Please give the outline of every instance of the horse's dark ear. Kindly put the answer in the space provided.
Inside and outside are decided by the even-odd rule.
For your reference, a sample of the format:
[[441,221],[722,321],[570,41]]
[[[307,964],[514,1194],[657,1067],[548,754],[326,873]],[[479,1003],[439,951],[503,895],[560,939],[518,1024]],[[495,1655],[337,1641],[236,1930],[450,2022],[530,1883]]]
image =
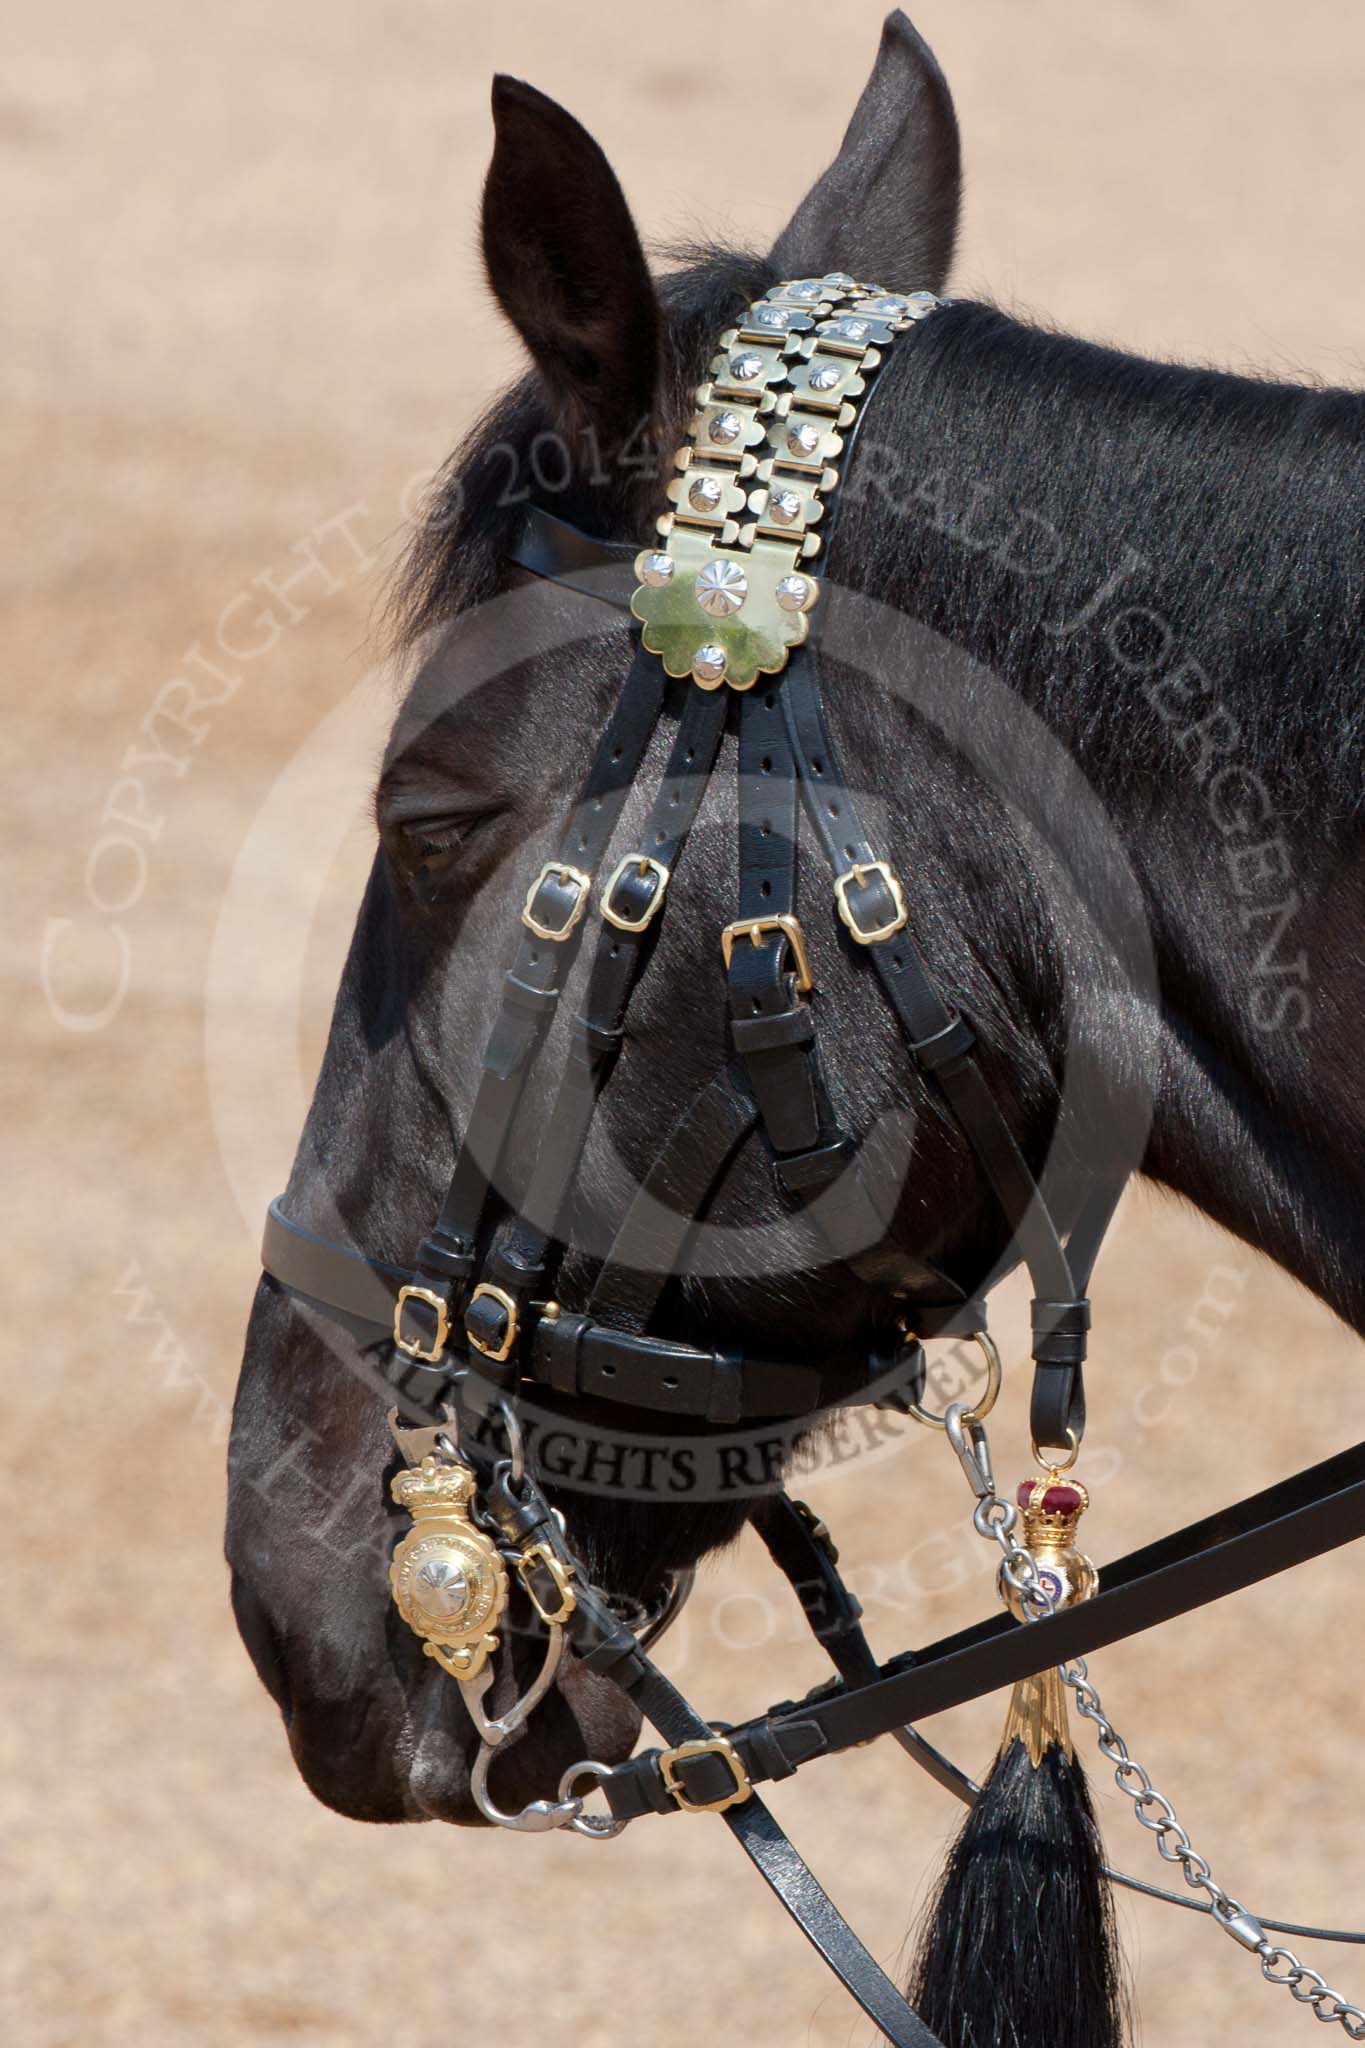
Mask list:
[[961,181],[958,127],[948,87],[935,58],[903,12],[896,10],[886,17],[876,63],[848,127],[839,155],[811,190],[774,246],[771,261],[780,277],[816,276],[834,268],[889,288],[939,290],[947,277],[957,230]]
[[630,435],[652,413],[659,365],[659,307],[640,239],[620,186],[599,145],[560,105],[520,80],[500,74],[491,93],[496,143],[483,194],[482,238],[487,277],[504,311],[525,341],[562,415],[592,423],[606,440]]

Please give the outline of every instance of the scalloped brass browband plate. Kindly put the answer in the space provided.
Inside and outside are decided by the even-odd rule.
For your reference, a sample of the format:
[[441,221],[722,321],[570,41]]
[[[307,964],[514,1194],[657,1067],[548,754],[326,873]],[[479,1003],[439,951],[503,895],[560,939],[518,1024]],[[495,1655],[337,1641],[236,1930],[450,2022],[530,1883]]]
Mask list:
[[943,303],[927,290],[900,295],[833,273],[779,284],[748,307],[738,325],[722,332],[708,381],[697,388],[695,412],[667,494],[672,507],[657,522],[662,544],[639,553],[631,609],[643,626],[643,646],[660,656],[669,675],[692,676],[703,689],[750,689],[760,674],[776,675],[805,638],[820,586],[807,566],[820,550],[819,524],[840,479],[840,457],[886,347]]

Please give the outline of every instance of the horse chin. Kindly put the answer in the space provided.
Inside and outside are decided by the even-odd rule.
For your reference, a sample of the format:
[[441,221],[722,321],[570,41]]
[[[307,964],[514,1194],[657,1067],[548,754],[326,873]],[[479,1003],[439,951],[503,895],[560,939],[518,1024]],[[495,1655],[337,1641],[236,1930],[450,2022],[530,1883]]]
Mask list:
[[[639,1713],[616,1687],[571,1661],[522,1729],[501,1745],[489,1774],[488,1791],[499,1812],[515,1814],[535,1801],[555,1801],[563,1774],[572,1765],[591,1758],[606,1764],[624,1761],[634,1747],[641,1725]],[[405,1812],[393,1818],[436,1819],[467,1826],[492,1825],[474,1803],[469,1780],[479,1745],[449,1682],[436,1673],[421,1697],[413,1702],[411,1721],[401,1744]]]
[[[455,1681],[422,1654],[418,1643],[396,1622],[360,1689],[337,1683],[337,1671],[315,1641],[321,1664],[315,1670],[306,1651],[282,1638],[263,1602],[239,1573],[233,1573],[232,1598],[237,1624],[259,1675],[282,1713],[295,1765],[308,1788],[321,1803],[348,1818],[382,1824],[438,1819],[472,1827],[490,1824],[474,1803],[470,1778],[481,1744]],[[555,1684],[523,1728],[506,1740],[490,1774],[490,1792],[500,1811],[516,1812],[536,1799],[555,1799],[564,1770],[585,1758],[616,1764],[630,1755],[640,1728],[640,1715],[616,1686],[567,1657]],[[515,1670],[500,1670],[486,1702],[489,1712],[503,1713],[536,1676],[542,1645],[528,1640],[514,1650]]]

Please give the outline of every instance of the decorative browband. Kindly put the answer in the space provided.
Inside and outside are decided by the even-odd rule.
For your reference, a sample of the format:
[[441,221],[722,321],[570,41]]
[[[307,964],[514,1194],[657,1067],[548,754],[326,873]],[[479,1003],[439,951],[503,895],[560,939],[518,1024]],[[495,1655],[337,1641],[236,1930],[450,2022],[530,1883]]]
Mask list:
[[663,547],[641,551],[634,565],[640,580],[630,608],[643,625],[643,643],[675,678],[690,674],[703,689],[752,687],[758,676],[782,671],[791,647],[802,644],[820,587],[806,565],[819,553],[825,502],[838,485],[844,441],[888,345],[942,303],[927,290],[899,295],[834,274],[780,284],[748,308],[739,325],[724,332],[707,381],[698,388],[696,409],[667,494],[674,508],[657,521]]

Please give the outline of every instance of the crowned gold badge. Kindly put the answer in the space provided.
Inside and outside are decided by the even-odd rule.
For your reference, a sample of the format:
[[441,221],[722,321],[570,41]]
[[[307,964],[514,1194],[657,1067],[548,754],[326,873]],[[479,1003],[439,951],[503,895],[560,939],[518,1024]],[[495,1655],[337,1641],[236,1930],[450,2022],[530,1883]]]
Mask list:
[[[1090,1598],[1098,1588],[1098,1569],[1075,1545],[1078,1523],[1089,1503],[1088,1490],[1078,1482],[1064,1480],[1057,1470],[1020,1484],[1015,1498],[1023,1520],[1020,1540],[1033,1559],[1040,1584],[1049,1592],[1054,1612]],[[1019,1681],[1014,1687],[1001,1748],[1002,1755],[1016,1736],[1022,1741],[1036,1770],[1050,1746],[1057,1745],[1069,1759],[1073,1752],[1065,1695],[1056,1667]],[[1001,1577],[1001,1593],[1017,1619],[1024,1619],[1020,1601]]]
[[434,1658],[450,1675],[463,1680],[477,1675],[497,1645],[496,1629],[508,1598],[508,1578],[494,1542],[471,1521],[469,1510],[477,1482],[468,1467],[428,1454],[416,1468],[400,1471],[390,1484],[393,1499],[412,1514],[414,1526],[396,1547],[389,1574],[394,1599],[403,1619],[423,1641],[425,1654]]

